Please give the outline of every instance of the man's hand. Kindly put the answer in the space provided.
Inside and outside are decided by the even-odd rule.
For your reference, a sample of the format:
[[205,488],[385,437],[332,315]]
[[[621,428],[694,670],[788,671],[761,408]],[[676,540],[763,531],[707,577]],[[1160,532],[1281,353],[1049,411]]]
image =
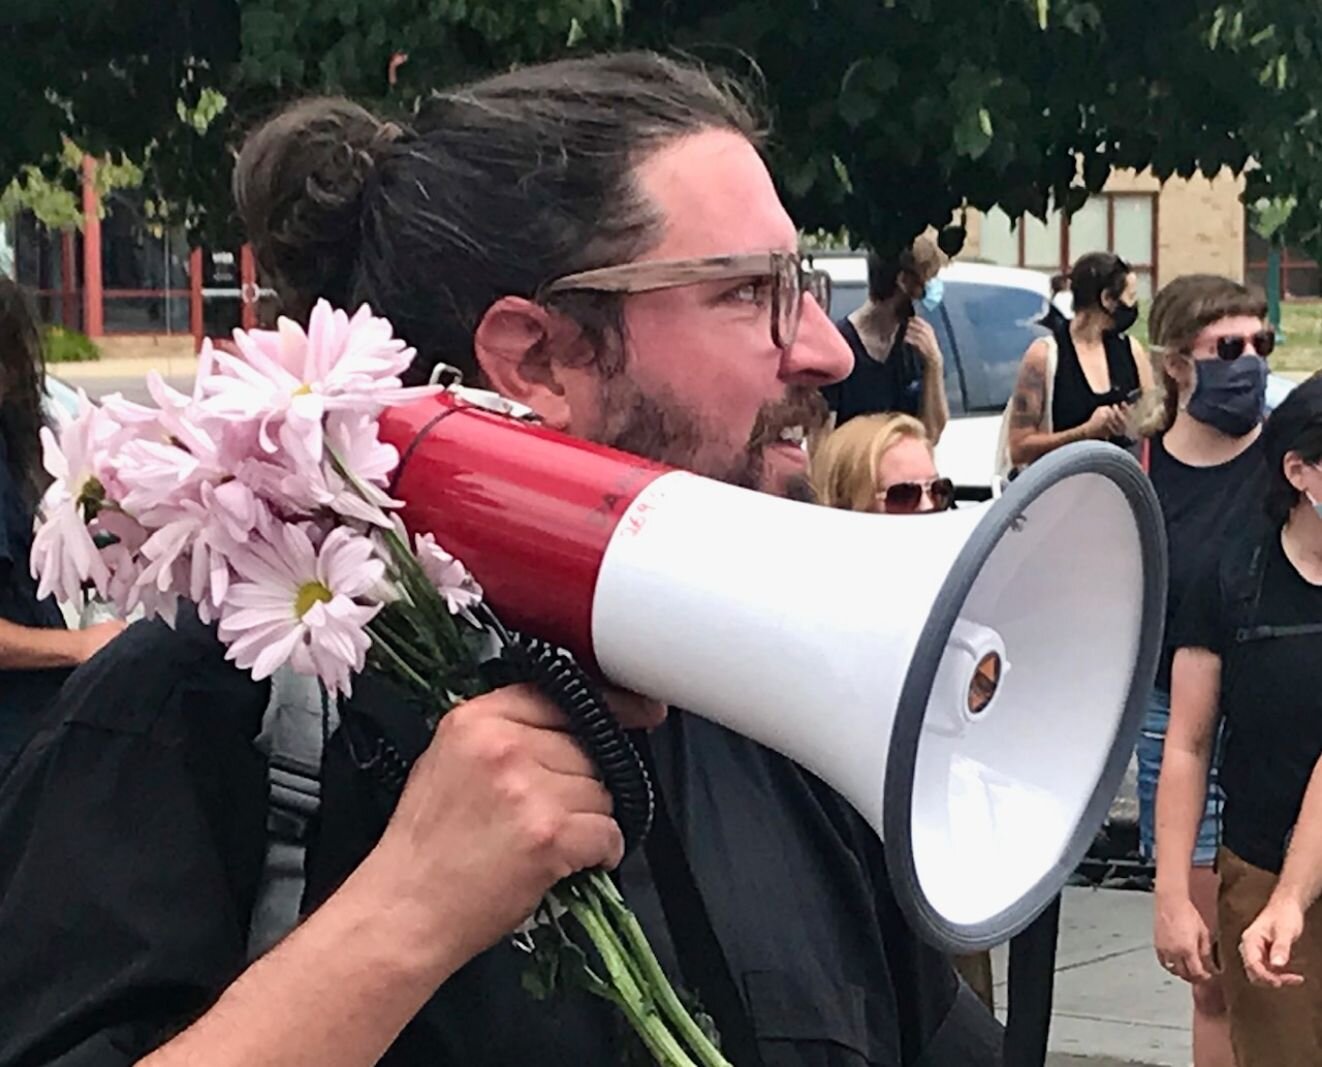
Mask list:
[[[444,716],[431,744],[414,767],[393,818],[368,862],[386,882],[388,896],[414,909],[420,938],[444,933],[453,948],[456,935],[465,958],[482,951],[528,918],[547,889],[580,869],[616,867],[623,855],[623,837],[611,814],[612,802],[592,763],[572,737],[562,713],[530,686],[515,686],[468,701]],[[634,695],[612,692],[611,705],[625,728],[652,727],[664,719],[664,708]]]
[[1302,975],[1287,971],[1293,946],[1304,930],[1304,911],[1294,899],[1272,896],[1267,905],[1242,936],[1239,948],[1246,972],[1251,982],[1257,985],[1275,988],[1300,985],[1305,981]]
[[933,328],[927,321],[915,315],[909,319],[904,340],[918,352],[925,367],[934,368],[939,371],[942,366],[943,357]]
[[122,633],[127,625],[123,620],[111,620],[89,626],[75,632],[74,636],[78,639],[78,662],[83,663],[90,659],[106,645]]
[[[379,1062],[400,1031],[449,976],[528,917],[547,888],[579,869],[618,864],[624,846],[610,813],[611,799],[571,736],[559,711],[533,688],[519,685],[471,700],[446,714],[431,744],[413,768],[399,804],[380,842],[334,894],[279,944],[242,974],[200,1020],[140,1063],[145,1067],[359,1067]],[[611,693],[611,705],[625,727],[654,727],[664,718],[664,708],[635,696]]]

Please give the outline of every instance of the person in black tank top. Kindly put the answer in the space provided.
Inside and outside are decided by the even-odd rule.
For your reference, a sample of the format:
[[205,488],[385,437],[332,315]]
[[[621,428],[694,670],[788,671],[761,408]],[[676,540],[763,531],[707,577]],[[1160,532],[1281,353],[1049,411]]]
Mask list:
[[[1112,407],[1124,408],[1134,403],[1135,393],[1140,390],[1138,365],[1133,350],[1134,342],[1125,335],[1109,331],[1103,333],[1101,337],[1110,387],[1102,392],[1096,392],[1085,374],[1068,324],[1054,331],[1058,352],[1052,404],[1052,428],[1058,432],[1085,425],[1099,408]],[[1114,435],[1106,439],[1122,447],[1131,447],[1134,442],[1128,435]]]
[[1153,388],[1153,374],[1143,347],[1126,336],[1138,315],[1136,276],[1127,263],[1111,253],[1092,253],[1081,258],[1069,274],[1074,306],[1074,318],[1054,331],[1053,338],[1036,340],[1024,354],[1009,411],[1008,444],[1010,462],[1016,470],[1063,445],[1085,440],[1101,440],[1128,447],[1133,445],[1135,404],[1141,393]]

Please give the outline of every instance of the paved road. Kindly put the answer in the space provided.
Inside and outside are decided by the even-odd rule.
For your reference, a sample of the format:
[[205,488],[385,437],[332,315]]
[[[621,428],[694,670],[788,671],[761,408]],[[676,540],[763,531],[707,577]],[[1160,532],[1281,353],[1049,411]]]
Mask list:
[[[84,388],[89,396],[95,399],[117,392],[134,401],[147,404],[150,400],[143,375],[136,376],[88,377],[70,383]],[[172,386],[182,391],[191,390],[193,382],[191,377],[175,376],[164,379]],[[60,378],[59,369],[55,367],[54,374]]]

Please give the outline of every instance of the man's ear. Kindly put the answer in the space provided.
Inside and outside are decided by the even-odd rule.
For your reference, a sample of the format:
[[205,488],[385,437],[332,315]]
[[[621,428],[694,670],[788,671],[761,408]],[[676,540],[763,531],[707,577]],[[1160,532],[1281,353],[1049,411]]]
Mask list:
[[572,352],[561,350],[581,342],[581,331],[556,313],[524,298],[508,296],[499,299],[485,312],[474,334],[474,355],[492,390],[531,409],[550,427],[563,430],[570,425],[571,412],[564,387],[556,368],[572,363]]

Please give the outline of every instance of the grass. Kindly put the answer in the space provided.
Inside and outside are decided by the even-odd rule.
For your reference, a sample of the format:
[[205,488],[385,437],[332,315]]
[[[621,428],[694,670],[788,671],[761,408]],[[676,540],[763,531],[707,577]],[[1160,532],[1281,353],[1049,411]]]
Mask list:
[[1269,362],[1274,371],[1293,377],[1305,377],[1322,370],[1322,300],[1290,301],[1283,304],[1279,343]]
[[[1322,300],[1294,300],[1282,303],[1282,316],[1277,348],[1268,361],[1273,372],[1301,380],[1322,370]],[[1148,344],[1146,313],[1148,308],[1145,303],[1141,309],[1140,319],[1130,334],[1144,344]]]
[[44,356],[46,364],[95,361],[100,359],[100,350],[92,340],[80,332],[53,325],[45,328],[44,345]]

